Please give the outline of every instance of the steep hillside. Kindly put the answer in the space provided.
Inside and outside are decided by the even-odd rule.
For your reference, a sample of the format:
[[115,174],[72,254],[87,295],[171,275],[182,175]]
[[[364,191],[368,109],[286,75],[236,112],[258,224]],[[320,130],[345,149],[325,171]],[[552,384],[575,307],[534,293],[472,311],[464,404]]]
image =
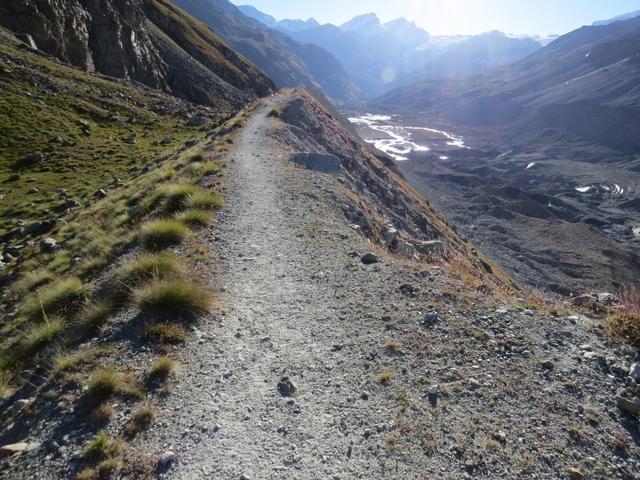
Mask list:
[[85,70],[120,78],[129,78],[154,88],[161,89],[189,100],[217,107],[223,110],[238,109],[246,102],[272,91],[274,85],[260,70],[227,47],[212,31],[165,0],[129,0],[122,2],[109,1],[100,3],[82,0],[64,0],[60,2],[38,0],[32,2],[18,1],[0,4],[0,24],[28,39],[32,46]]
[[237,51],[255,63],[273,79],[278,86],[283,87],[305,86],[320,89],[336,102],[352,104],[362,102],[362,96],[339,63],[332,55],[318,47],[302,44],[282,33],[268,28],[259,22],[246,16],[235,6],[226,0],[175,0],[174,3],[205,23],[211,28]]

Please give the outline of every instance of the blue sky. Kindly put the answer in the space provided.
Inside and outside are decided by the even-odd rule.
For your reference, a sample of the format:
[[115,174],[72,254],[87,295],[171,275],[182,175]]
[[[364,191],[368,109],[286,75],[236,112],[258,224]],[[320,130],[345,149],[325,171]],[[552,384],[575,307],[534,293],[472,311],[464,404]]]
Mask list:
[[277,18],[304,18],[313,17],[322,23],[340,24],[358,14],[375,12],[384,22],[402,16],[414,21],[432,34],[474,34],[496,29],[515,34],[562,34],[597,20],[610,18],[629,11],[640,10],[640,0],[391,0],[232,0],[236,5],[249,4]]

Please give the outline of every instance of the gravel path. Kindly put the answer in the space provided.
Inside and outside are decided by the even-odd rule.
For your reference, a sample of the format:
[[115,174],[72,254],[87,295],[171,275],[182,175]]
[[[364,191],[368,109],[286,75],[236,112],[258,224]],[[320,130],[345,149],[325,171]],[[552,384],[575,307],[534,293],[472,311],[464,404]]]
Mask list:
[[[237,137],[225,191],[227,206],[220,216],[211,247],[219,254],[220,275],[214,280],[227,291],[220,295],[224,313],[214,323],[201,327],[206,341],[190,347],[184,357],[188,363],[168,407],[180,413],[167,428],[174,433],[183,429],[179,442],[165,445],[178,450],[180,463],[169,475],[176,478],[198,478],[210,473],[215,478],[280,478],[283,470],[296,469],[296,478],[368,477],[372,469],[382,469],[375,452],[360,452],[364,425],[383,425],[390,420],[392,405],[383,398],[366,400],[365,383],[371,380],[360,359],[371,339],[380,338],[382,326],[372,327],[371,318],[381,312],[385,288],[371,288],[369,284],[388,285],[390,266],[363,266],[359,256],[372,246],[351,228],[337,208],[340,192],[332,178],[293,167],[287,161],[289,152],[268,135],[270,120],[265,120],[272,103],[268,103],[255,111]],[[282,396],[276,386],[283,376],[288,376],[298,389],[294,396]]]

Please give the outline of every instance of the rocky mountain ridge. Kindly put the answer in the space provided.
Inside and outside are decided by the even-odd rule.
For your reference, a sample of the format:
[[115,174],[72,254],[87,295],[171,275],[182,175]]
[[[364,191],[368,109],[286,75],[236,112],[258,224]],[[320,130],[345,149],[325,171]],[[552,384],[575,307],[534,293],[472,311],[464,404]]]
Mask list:
[[230,49],[208,29],[164,0],[125,0],[121,2],[73,0],[53,1],[49,0],[15,1],[0,4],[0,25],[23,36],[33,47],[87,71],[137,81],[150,87],[170,92],[189,100],[226,109],[237,108],[253,98],[270,93],[274,85],[260,70]]

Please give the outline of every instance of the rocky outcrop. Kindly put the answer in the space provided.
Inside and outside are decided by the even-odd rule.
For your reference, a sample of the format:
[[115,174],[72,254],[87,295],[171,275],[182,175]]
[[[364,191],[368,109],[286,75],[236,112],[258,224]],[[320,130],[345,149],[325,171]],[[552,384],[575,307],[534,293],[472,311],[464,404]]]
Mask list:
[[61,60],[86,70],[122,78],[130,78],[155,88],[165,87],[164,75],[165,67],[148,34],[146,19],[139,0],[17,0],[0,3],[0,24],[17,33],[31,35],[38,49],[55,56]]
[[38,49],[84,70],[137,81],[153,88],[164,90],[191,101],[211,105],[222,109],[237,108],[258,96],[269,94],[274,88],[273,83],[256,67],[229,48],[208,28],[165,0],[8,0],[0,3],[0,24],[27,40]]

